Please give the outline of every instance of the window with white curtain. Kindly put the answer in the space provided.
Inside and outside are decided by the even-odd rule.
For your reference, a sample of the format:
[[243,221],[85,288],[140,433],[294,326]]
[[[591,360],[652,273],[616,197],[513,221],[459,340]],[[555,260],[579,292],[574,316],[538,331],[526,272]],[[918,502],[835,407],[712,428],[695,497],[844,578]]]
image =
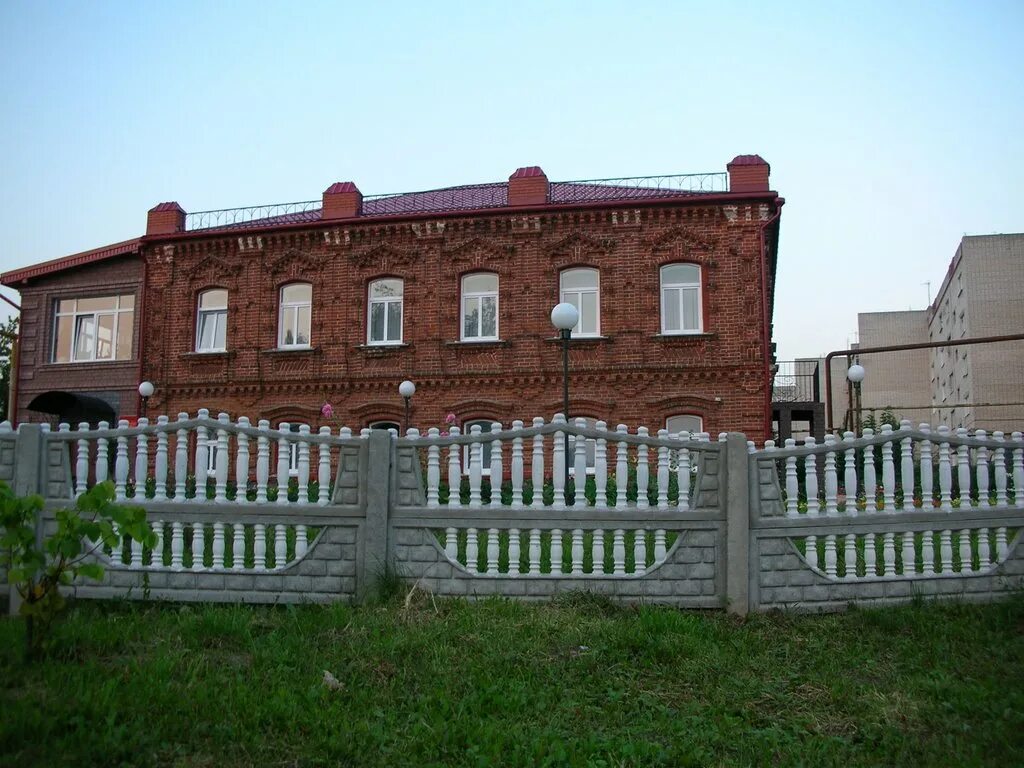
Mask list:
[[226,350],[226,328],[228,291],[223,289],[210,289],[199,294],[198,303],[196,331],[196,352],[220,352]]
[[663,334],[685,334],[700,333],[702,329],[701,273],[699,265],[683,263],[664,265],[661,269],[661,328]]
[[371,282],[369,287],[368,332],[368,344],[377,345],[398,344],[402,343],[403,321],[403,303],[404,287],[403,280],[395,278],[387,278]]
[[560,301],[574,305],[579,313],[579,320],[572,330],[572,337],[600,336],[599,270],[592,268],[580,267],[563,270],[560,275]]
[[461,340],[466,341],[492,341],[498,339],[498,295],[499,284],[498,275],[491,273],[474,273],[463,277],[462,282],[461,317]]

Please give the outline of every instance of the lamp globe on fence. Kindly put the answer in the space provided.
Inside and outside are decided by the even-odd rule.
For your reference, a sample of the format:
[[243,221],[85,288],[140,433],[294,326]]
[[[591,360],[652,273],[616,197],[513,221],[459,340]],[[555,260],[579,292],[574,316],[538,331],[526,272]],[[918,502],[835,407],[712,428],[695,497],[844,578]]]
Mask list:
[[847,378],[854,390],[854,412],[855,420],[854,431],[859,434],[862,432],[861,417],[861,384],[865,378],[866,372],[864,367],[857,363],[849,366],[847,373]]
[[147,415],[146,411],[149,397],[153,395],[155,391],[155,387],[153,383],[147,380],[142,382],[138,386],[138,392],[141,398],[140,417],[144,417]]
[[403,380],[399,386],[399,394],[404,400],[404,421],[403,432],[408,432],[410,415],[410,405],[411,399],[416,390],[415,384],[409,380]]
[[[572,330],[577,324],[579,320],[579,312],[573,304],[566,302],[561,302],[554,307],[551,312],[551,322],[558,331],[562,344],[563,370],[563,410],[567,423],[570,417],[569,404],[569,346]],[[569,478],[569,461],[565,460],[565,488],[568,488]]]

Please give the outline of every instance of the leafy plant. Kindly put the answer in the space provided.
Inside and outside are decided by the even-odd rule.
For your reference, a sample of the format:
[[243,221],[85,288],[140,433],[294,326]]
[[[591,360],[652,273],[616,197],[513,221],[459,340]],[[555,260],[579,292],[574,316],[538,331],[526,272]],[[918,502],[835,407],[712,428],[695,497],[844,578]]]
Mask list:
[[0,481],[0,565],[7,568],[8,582],[15,587],[22,601],[18,612],[26,618],[26,652],[29,658],[39,657],[45,645],[50,627],[66,604],[59,587],[69,585],[77,578],[102,579],[103,567],[90,557],[103,546],[117,548],[126,536],[148,547],[156,545],[156,535],[146,521],[146,511],[140,507],[114,504],[114,484],[108,481],[96,485],[77,499],[75,507],[56,510],[54,514],[55,531],[37,537],[44,524],[42,519],[43,499],[36,495],[19,497],[4,483]]

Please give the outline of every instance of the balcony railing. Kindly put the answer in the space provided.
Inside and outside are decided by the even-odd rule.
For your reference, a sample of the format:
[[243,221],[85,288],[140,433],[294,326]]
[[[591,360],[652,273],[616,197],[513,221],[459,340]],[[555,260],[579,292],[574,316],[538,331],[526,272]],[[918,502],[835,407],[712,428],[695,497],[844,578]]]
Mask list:
[[774,402],[821,402],[820,367],[817,361],[801,361],[784,361],[777,363],[777,370],[774,377],[772,398]]

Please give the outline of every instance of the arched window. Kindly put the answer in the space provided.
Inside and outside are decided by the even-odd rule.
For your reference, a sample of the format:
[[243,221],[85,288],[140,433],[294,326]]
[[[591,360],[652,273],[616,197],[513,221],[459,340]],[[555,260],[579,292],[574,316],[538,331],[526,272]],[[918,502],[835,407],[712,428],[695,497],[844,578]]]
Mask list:
[[681,414],[671,416],[666,419],[666,428],[670,435],[674,436],[683,431],[689,432],[692,435],[703,431],[703,422],[702,417],[690,414]]
[[560,275],[560,301],[574,305],[579,313],[579,320],[571,332],[574,337],[599,336],[600,329],[599,270],[581,267],[563,270]]
[[226,350],[226,331],[228,291],[224,289],[210,289],[199,294],[198,301],[196,331],[196,344],[195,351],[200,352],[221,352]]
[[283,286],[280,291],[278,347],[283,348],[301,348],[310,346],[311,330],[311,318],[312,286],[308,283],[294,283]]
[[491,273],[477,273],[464,276],[462,280],[461,322],[462,331],[461,338],[464,341],[492,341],[498,339],[498,290],[499,286],[498,275]]
[[702,329],[701,273],[699,265],[682,263],[665,265],[661,269],[661,329],[663,334],[685,334],[700,333]]
[[369,423],[368,427],[372,430],[378,430],[390,432],[394,432],[396,434],[401,435],[402,431],[398,422],[383,420]]
[[395,278],[387,278],[371,282],[369,287],[368,332],[367,343],[376,345],[397,344],[402,343],[403,317],[403,301],[404,287],[403,280]]
[[[482,436],[490,433],[495,420],[483,419],[477,419],[464,422],[461,435],[471,435],[473,427],[479,425]],[[482,444],[481,457],[481,476],[490,477],[491,447],[491,442],[485,440]],[[462,446],[463,473],[469,475],[472,444],[466,444]]]

